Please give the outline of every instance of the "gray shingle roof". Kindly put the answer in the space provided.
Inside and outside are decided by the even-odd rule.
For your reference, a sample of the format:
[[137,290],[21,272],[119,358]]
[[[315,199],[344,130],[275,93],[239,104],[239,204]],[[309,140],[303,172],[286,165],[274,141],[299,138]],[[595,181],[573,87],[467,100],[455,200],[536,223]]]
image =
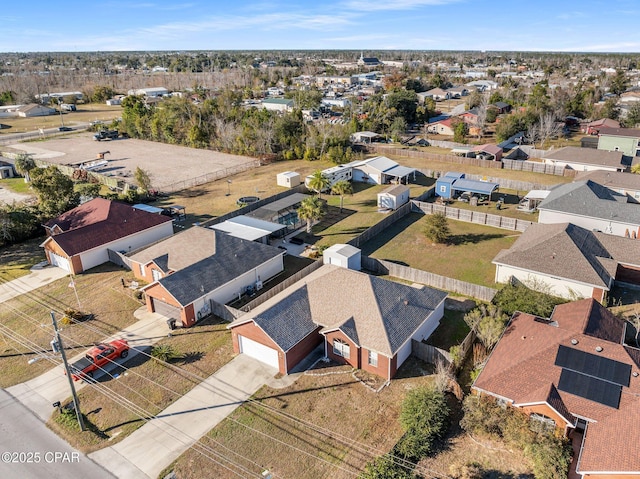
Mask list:
[[569,223],[547,224],[539,224],[533,223],[508,250],[503,250],[494,258],[493,263],[506,265],[580,282],[608,289],[610,279],[615,273],[615,267],[611,271],[610,264],[605,259],[612,259],[610,254],[595,236],[593,232]]
[[296,291],[292,294],[283,298],[280,303],[278,308],[271,308],[253,317],[254,322],[263,329],[268,336],[275,340],[280,347],[286,352],[309,334],[319,327],[312,321],[306,285]]
[[[423,323],[448,295],[444,292],[430,288],[419,289],[331,265],[324,265],[318,270],[257,308],[253,312],[253,320],[285,351],[320,325],[324,331],[341,330],[360,346],[392,357]],[[247,319],[243,317],[230,325],[245,323]]]
[[184,307],[207,293],[215,290],[243,274],[250,271],[271,259],[283,254],[282,250],[264,244],[236,238],[214,230],[207,230],[213,232],[212,242],[216,243],[212,255],[163,278],[157,281]]
[[553,188],[547,198],[539,204],[538,210],[547,210],[619,222],[626,222],[640,225],[640,205],[628,202],[628,197],[596,183],[590,180],[586,180],[563,185]]
[[603,166],[619,168],[625,168],[626,165],[623,164],[623,152],[608,151],[589,148],[573,147],[565,147],[557,150],[553,150],[545,155],[544,158],[556,161],[584,164],[588,165]]

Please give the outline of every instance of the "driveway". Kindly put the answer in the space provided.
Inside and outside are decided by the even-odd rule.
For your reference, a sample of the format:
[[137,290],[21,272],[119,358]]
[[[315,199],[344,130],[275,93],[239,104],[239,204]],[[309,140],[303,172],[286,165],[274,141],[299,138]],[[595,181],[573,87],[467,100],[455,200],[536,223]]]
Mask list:
[[14,280],[0,284],[0,303],[4,302],[14,297],[24,294],[41,287],[70,274],[61,268],[51,266],[46,263],[41,263],[31,268],[31,273]]
[[272,380],[277,370],[241,353],[212,375],[128,437],[115,445],[90,454],[91,459],[107,468],[121,479],[138,479],[155,478],[177,458],[245,401],[263,385]]
[[[52,404],[57,401],[62,401],[71,396],[69,385],[62,366],[60,365],[29,381],[11,387],[6,390],[45,422],[49,420],[53,409]],[[134,357],[140,350],[149,348],[156,342],[165,337],[168,333],[167,325],[162,316],[155,313],[149,313],[145,307],[141,307],[133,314],[140,320],[103,341],[106,342],[119,338],[127,339],[131,347],[128,360]],[[79,381],[75,383],[77,391],[86,386],[85,381]],[[84,353],[68,359],[71,363],[81,358]],[[104,368],[108,371],[117,368],[117,364],[111,364]],[[97,373],[96,380],[100,377]]]

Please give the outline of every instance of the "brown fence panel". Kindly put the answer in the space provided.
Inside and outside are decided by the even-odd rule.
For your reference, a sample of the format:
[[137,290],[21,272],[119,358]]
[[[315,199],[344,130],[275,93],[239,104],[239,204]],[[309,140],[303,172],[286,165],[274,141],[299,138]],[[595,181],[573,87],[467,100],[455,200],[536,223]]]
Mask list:
[[430,364],[436,364],[440,361],[449,367],[451,364],[451,355],[446,351],[441,349],[416,340],[412,340],[412,354],[413,354],[420,359]]
[[248,312],[258,306],[308,275],[319,268],[323,265],[323,261],[315,261],[304,268],[275,286],[240,308],[241,311]]
[[231,322],[246,313],[243,312],[227,305],[223,305],[212,300],[210,301],[212,313],[217,316],[226,321]]

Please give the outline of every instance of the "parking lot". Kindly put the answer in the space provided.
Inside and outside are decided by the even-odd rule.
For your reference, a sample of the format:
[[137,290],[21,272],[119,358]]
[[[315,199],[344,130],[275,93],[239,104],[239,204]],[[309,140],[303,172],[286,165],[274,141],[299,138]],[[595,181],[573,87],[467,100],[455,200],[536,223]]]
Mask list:
[[218,152],[134,139],[122,139],[103,141],[93,141],[93,133],[86,132],[48,140],[41,142],[17,143],[9,145],[12,148],[33,154],[35,158],[59,164],[77,164],[98,159],[101,154],[108,163],[99,173],[128,179],[133,183],[133,174],[138,166],[150,173],[154,188],[161,190],[167,186],[221,170],[254,162],[256,158],[227,154]]

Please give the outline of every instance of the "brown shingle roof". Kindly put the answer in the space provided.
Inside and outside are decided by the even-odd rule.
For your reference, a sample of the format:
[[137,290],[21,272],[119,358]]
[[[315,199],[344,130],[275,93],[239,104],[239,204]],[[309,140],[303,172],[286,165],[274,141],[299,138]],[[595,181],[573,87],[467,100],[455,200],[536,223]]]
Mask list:
[[[556,356],[560,345],[631,365],[632,371],[637,372],[638,366],[631,353],[632,349],[621,345],[621,336],[624,326],[624,322],[594,300],[586,299],[557,306],[549,322],[527,314],[516,313],[474,385],[475,389],[512,400],[516,406],[533,402],[546,402],[563,415],[570,414],[586,418],[591,421],[587,427],[578,472],[599,471],[617,472],[628,471],[640,472],[640,457],[635,450],[640,438],[640,428],[636,427],[640,418],[640,377],[631,376],[629,387],[622,387],[621,401],[616,409],[558,389],[558,384],[562,368],[555,365]],[[598,346],[603,349],[599,352],[595,352]]]
[[216,254],[216,235],[215,230],[207,228],[195,227],[162,240],[131,254],[129,259],[144,265],[154,260],[165,272],[172,271],[179,271],[200,261]]
[[636,138],[640,138],[640,129],[624,128],[601,128],[598,135],[629,137]]
[[611,265],[605,263],[599,259],[612,257],[591,231],[569,223],[545,224],[533,223],[509,249],[500,251],[493,260],[493,264],[501,264],[572,280],[599,287],[608,289],[610,276],[616,271],[611,271]]
[[169,217],[150,213],[137,209],[125,204],[100,198],[96,198],[51,220],[44,225],[48,227],[58,226],[64,231],[51,237],[69,257],[146,230],[164,223],[172,221]]

